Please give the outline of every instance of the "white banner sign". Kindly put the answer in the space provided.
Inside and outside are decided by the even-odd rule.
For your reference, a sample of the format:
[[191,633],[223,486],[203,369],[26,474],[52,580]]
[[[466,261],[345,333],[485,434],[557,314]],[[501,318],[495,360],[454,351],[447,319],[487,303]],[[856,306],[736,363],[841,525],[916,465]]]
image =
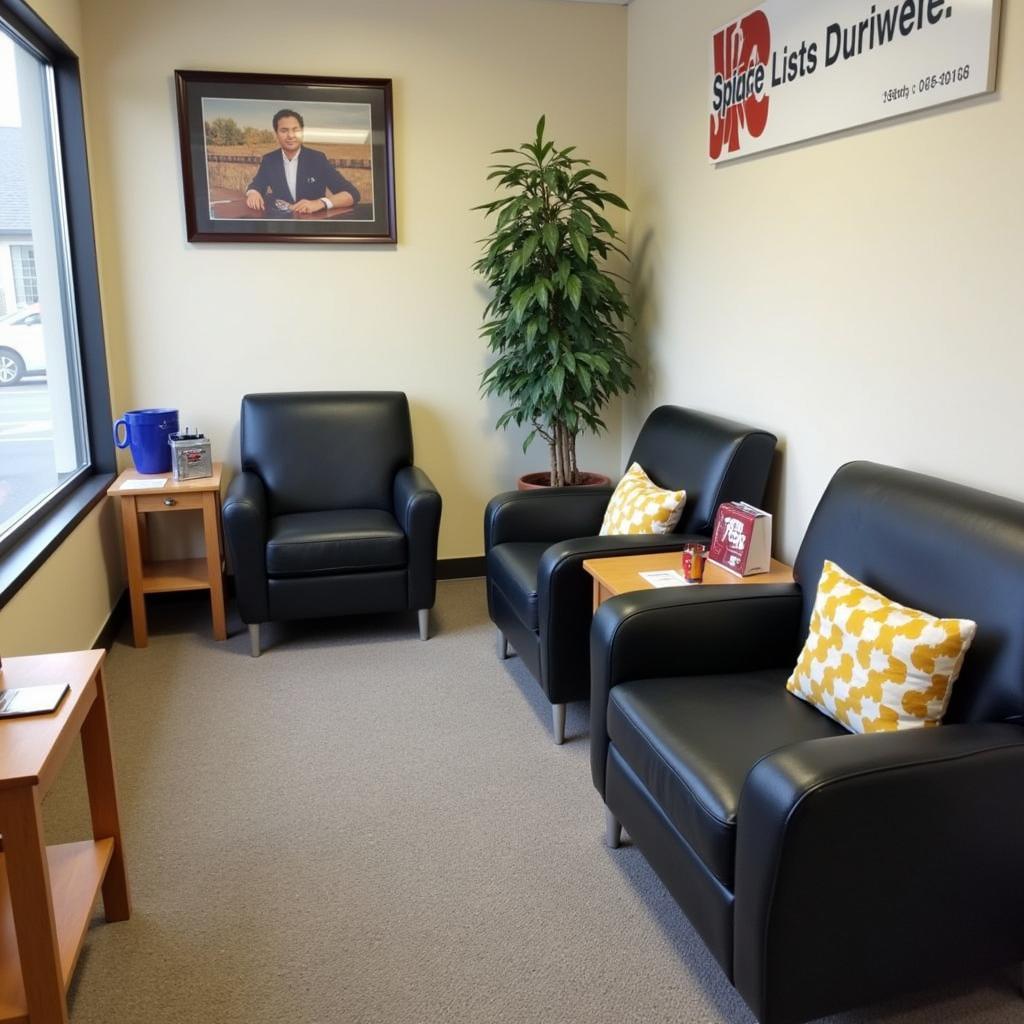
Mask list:
[[709,155],[712,162],[719,162],[993,90],[995,82],[1000,0],[770,0],[713,33],[711,48],[710,128]]

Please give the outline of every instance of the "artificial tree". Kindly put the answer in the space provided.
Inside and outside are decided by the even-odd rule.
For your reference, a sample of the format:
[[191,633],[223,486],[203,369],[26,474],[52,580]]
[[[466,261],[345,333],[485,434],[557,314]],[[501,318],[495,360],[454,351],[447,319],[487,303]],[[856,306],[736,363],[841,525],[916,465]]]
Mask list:
[[511,405],[498,419],[497,427],[531,425],[523,444],[524,453],[538,434],[550,445],[550,485],[563,486],[579,483],[575,443],[581,428],[597,433],[606,428],[599,413],[612,397],[633,390],[632,371],[636,364],[627,351],[624,325],[631,313],[616,281],[623,279],[608,268],[610,253],[629,259],[616,241],[618,234],[602,213],[607,205],[628,209],[622,199],[599,185],[607,177],[585,160],[572,155],[576,147],[560,149],[544,138],[545,118],[539,118],[534,141],[494,152],[516,156],[515,162],[493,165],[488,180],[495,179],[503,197],[475,208],[497,217],[492,231],[483,241],[484,253],[474,265],[492,289],[481,332],[497,359],[483,372],[482,393],[504,397]]

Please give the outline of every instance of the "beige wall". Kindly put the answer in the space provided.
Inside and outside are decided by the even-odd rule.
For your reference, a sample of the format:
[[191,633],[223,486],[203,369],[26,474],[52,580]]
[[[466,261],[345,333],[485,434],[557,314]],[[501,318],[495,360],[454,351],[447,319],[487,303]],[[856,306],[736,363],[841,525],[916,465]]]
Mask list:
[[71,49],[81,56],[82,37],[81,6],[79,0],[32,0],[31,6],[37,13]]
[[[541,112],[558,142],[575,145],[607,172],[615,189],[625,188],[625,8],[540,0],[400,0],[299,0],[283,13],[280,4],[235,0],[214,4],[197,0],[90,0],[85,17],[88,122],[105,312],[116,408],[172,405],[214,437],[215,456],[237,465],[239,401],[247,391],[312,389],[400,389],[409,393],[418,460],[445,497],[440,557],[474,556],[482,551],[482,509],[491,494],[513,485],[518,472],[547,466],[543,448],[521,456],[521,434],[495,434],[492,425],[503,407],[480,400],[477,383],[487,355],[477,335],[485,297],[470,267],[485,229],[481,214],[469,208],[492,197],[485,176],[491,150],[528,139]],[[173,72],[174,68],[393,78],[399,243],[397,247],[189,244],[185,238]],[[616,415],[609,438],[584,446],[587,467],[614,471],[620,455]]]
[[[104,502],[90,513],[70,536],[0,611],[0,653],[11,655],[86,648],[91,646],[105,623],[121,587],[120,553],[117,544],[117,525],[111,508]],[[71,48],[81,55],[82,39],[79,3],[75,0],[33,0],[35,9]]]
[[122,559],[119,541],[119,527],[112,503],[105,498],[0,611],[0,651],[4,656],[84,649],[93,646],[122,590]]
[[657,401],[677,402],[740,418],[776,431],[784,447],[777,551],[791,558],[831,472],[846,460],[864,458],[916,469],[1024,499],[1023,355],[1018,308],[1024,216],[1020,193],[1024,157],[1024,18],[1018,5],[1005,3],[999,92],[991,96],[715,168],[707,164],[707,83],[711,32],[750,4],[686,4],[673,0],[635,0],[629,9],[628,172],[632,249],[640,255],[636,295],[644,311],[638,342],[647,370],[643,395],[631,408],[622,441],[628,444],[638,418]]

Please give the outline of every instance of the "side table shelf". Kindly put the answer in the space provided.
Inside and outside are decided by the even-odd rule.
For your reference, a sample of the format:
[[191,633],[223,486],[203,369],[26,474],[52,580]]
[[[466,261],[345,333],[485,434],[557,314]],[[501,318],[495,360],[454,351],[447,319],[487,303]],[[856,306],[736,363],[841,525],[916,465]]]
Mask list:
[[[146,594],[203,589],[209,589],[214,639],[223,640],[227,637],[223,582],[223,549],[220,506],[222,463],[214,463],[212,477],[176,482],[170,474],[143,475],[133,470],[124,471],[108,490],[107,494],[120,500],[134,639],[135,647],[145,647],[149,642],[144,598]],[[201,558],[150,561],[147,515],[196,510],[202,513],[206,554]]]
[[[102,665],[105,651],[93,651],[6,658],[0,671],[0,689],[66,683],[70,690],[53,713],[0,720],[0,829],[4,847],[0,858],[0,1024],[67,1024],[67,992],[101,891],[106,921],[124,921],[130,917],[131,905],[122,839]],[[92,840],[45,846],[42,813],[44,799],[78,737],[80,741],[92,827]]]
[[[109,838],[95,841],[84,841],[46,847],[54,921],[56,929],[62,978],[65,994],[70,983],[101,886],[114,851],[114,839]],[[27,1002],[17,941],[5,857],[0,854],[0,1019],[2,1023],[27,1021]]]

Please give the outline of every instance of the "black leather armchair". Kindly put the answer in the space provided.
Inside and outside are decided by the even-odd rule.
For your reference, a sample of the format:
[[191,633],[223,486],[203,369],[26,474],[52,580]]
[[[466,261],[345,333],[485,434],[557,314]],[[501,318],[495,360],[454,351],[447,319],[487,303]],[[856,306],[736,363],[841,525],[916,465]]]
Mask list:
[[418,611],[421,640],[429,636],[429,612],[435,601],[436,555],[442,500],[426,475],[412,464],[413,447],[407,398],[399,392],[308,392],[245,395],[241,410],[241,472],[232,480],[223,508],[224,539],[235,575],[237,602],[242,621],[249,625],[253,657],[260,653],[259,624],[269,621],[409,609]]
[[[1024,504],[922,476],[865,462],[840,468],[818,506],[795,563],[796,584],[646,592],[615,597],[600,607],[593,625],[592,775],[607,807],[607,842],[618,846],[621,824],[647,858],[762,1024],[794,1024],[902,992],[1024,960],[1024,727]],[[941,728],[856,736],[787,692],[784,685],[806,636],[822,562],[827,558],[897,601],[938,615],[974,618],[979,626]]]
[[776,443],[775,435],[710,415],[672,406],[662,406],[649,414],[626,465],[638,462],[658,486],[688,491],[683,514],[673,534],[649,536],[597,536],[613,487],[579,487],[498,494],[486,507],[484,524],[489,614],[498,629],[498,657],[507,657],[509,642],[537,680],[551,703],[555,743],[563,742],[566,703],[590,697],[589,634],[592,616],[592,582],[581,566],[585,558],[678,550],[691,538],[708,539],[719,503],[733,499],[761,505]]

